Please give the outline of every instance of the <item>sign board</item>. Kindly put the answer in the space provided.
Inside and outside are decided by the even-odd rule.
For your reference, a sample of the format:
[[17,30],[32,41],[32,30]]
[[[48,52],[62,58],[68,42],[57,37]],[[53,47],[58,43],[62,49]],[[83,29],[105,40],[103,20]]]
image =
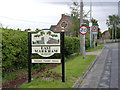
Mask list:
[[61,63],[61,59],[32,59],[32,63]]
[[87,26],[83,25],[79,28],[79,30],[80,34],[84,35],[87,34],[88,30]]
[[60,33],[55,33],[50,30],[42,30],[37,33],[33,34],[32,35],[32,53],[35,54],[36,53],[43,57],[49,57],[56,53],[60,53]]
[[[31,34],[30,30],[28,33],[28,82],[31,82],[31,54],[32,56],[31,51],[34,55],[34,52],[36,55],[36,53],[43,57],[49,57],[54,54],[56,53],[60,53],[60,42],[61,44],[61,49],[62,47],[61,53],[61,57],[63,58],[59,59],[45,59],[47,58],[39,59],[32,59],[32,63],[61,63],[62,60],[62,82],[65,82],[65,70],[64,55],[64,32],[61,32],[61,36],[60,33],[55,33],[50,30],[42,30],[37,33],[33,33]],[[61,37],[61,43],[60,40],[60,35]],[[32,45],[32,49],[31,47]]]
[[91,28],[92,34],[98,34],[98,27],[96,26],[92,26]]

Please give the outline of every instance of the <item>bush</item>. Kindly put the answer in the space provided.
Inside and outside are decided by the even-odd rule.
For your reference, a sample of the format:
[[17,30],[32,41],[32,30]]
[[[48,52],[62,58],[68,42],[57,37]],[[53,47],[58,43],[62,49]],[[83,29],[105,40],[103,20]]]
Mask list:
[[19,31],[10,29],[6,30],[7,29],[2,29],[2,70],[5,71],[9,71],[7,72],[14,71],[16,69],[18,69],[23,68],[27,66],[27,60],[28,62],[27,58],[28,54],[27,51],[28,53],[27,42],[28,42],[27,39],[27,32]]
[[65,45],[65,56],[75,53],[80,51],[80,39],[76,37],[71,37],[65,36],[65,43],[64,41]]
[[[28,64],[28,45],[27,32],[15,30],[9,29],[2,29],[2,67],[3,73],[5,72],[9,72],[14,71],[18,69],[27,68]],[[71,54],[80,52],[80,38],[78,37],[71,37],[65,36],[65,40],[64,45],[65,43],[65,50],[64,48],[65,53],[65,57],[71,55]],[[86,50],[89,46],[89,38],[90,37],[86,36],[86,41],[85,39],[86,45],[85,43]],[[51,58],[60,58],[60,54],[56,54],[50,57]],[[34,54],[36,55],[32,55],[32,58],[43,58],[39,56],[40,55]],[[38,67],[43,64],[36,65],[38,64],[32,64],[33,67]],[[46,63],[45,65],[47,65]]]

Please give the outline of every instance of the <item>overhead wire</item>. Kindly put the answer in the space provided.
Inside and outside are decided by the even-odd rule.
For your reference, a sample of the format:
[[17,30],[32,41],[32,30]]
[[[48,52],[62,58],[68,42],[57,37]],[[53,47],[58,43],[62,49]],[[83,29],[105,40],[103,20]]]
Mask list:
[[41,23],[52,24],[49,22],[40,22],[28,20],[26,20],[14,18],[4,16],[0,16],[2,18],[4,18],[12,20],[20,21],[24,22],[37,23]]

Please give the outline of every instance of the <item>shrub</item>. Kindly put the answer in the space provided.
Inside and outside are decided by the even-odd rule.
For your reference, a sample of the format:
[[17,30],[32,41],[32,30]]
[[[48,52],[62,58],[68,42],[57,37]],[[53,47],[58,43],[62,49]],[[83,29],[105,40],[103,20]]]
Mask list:
[[26,32],[9,29],[7,31],[6,29],[2,29],[2,69],[5,71],[10,71],[8,72],[13,71],[16,69],[18,69],[23,68],[27,66],[27,60],[28,62],[27,58],[28,54],[27,51],[28,53],[27,45],[27,41],[28,43],[27,38],[27,34]]
[[64,41],[65,45],[65,51],[64,49],[65,53],[65,56],[78,52],[79,52],[80,48],[80,39],[76,37],[71,37],[65,36],[65,43]]
[[[2,29],[2,67],[3,73],[5,72],[9,72],[14,71],[18,69],[27,68],[28,64],[28,43],[27,32],[15,30],[9,29]],[[80,50],[80,38],[78,37],[71,37],[65,36],[65,40],[64,45],[65,43],[65,47],[64,52],[65,50],[65,56],[68,56],[74,53],[78,53]],[[89,46],[89,38],[90,37],[86,36],[86,41],[85,39],[86,45],[85,43],[86,50]],[[60,54],[56,54],[50,57],[51,58],[60,58]],[[34,54],[36,55],[32,55],[32,58],[43,58],[39,56],[40,55]],[[38,67],[43,64],[36,65],[38,64],[32,64],[33,67]],[[48,65],[46,64],[45,64],[43,65]]]

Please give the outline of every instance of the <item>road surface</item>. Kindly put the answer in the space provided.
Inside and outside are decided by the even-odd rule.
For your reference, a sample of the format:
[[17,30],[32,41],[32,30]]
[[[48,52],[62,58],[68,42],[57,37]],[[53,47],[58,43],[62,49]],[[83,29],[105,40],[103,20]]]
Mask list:
[[91,70],[85,78],[82,83],[79,87],[80,88],[120,88],[120,57],[119,59],[120,55],[120,42],[119,44],[117,43],[111,43],[107,44],[104,44],[105,48],[106,47],[103,51],[103,52],[96,62],[92,69]]

